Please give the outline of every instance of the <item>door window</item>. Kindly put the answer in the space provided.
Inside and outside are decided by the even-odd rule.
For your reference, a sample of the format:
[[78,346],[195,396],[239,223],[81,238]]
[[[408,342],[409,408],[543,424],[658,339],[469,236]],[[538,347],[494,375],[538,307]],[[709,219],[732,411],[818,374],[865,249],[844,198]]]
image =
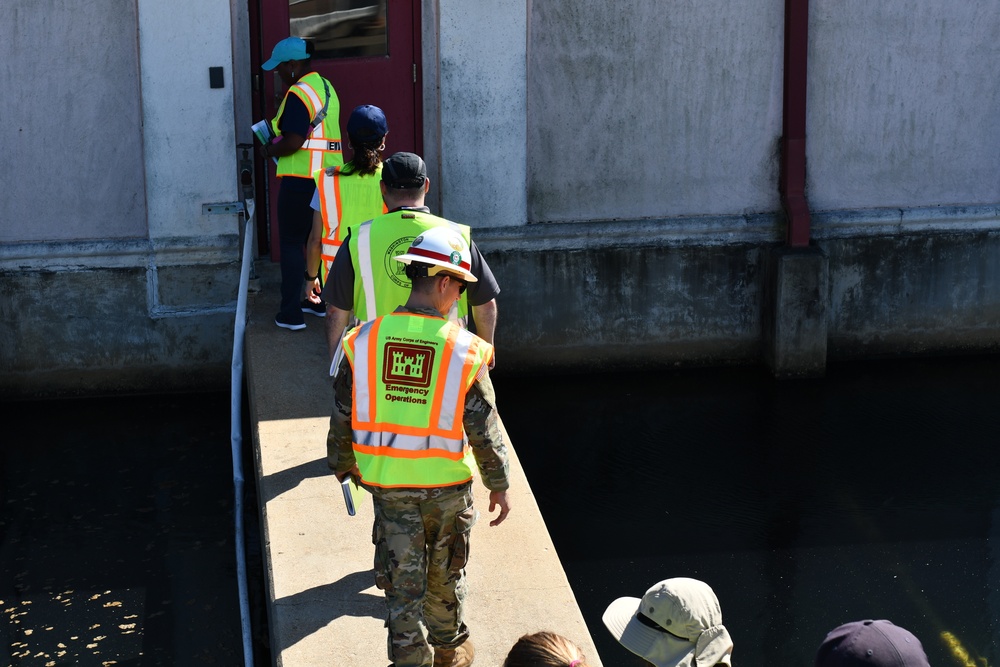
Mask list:
[[314,58],[323,59],[382,56],[388,56],[386,21],[386,0],[289,0],[289,14],[290,34],[312,41],[315,47]]

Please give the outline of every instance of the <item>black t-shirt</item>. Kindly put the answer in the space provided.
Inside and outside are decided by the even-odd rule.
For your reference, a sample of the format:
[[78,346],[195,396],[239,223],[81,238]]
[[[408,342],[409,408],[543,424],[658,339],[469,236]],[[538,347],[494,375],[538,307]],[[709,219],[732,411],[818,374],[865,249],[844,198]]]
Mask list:
[[289,92],[286,96],[284,108],[278,124],[278,129],[282,134],[289,133],[296,134],[305,138],[309,138],[311,120],[308,109],[301,99],[296,94]]

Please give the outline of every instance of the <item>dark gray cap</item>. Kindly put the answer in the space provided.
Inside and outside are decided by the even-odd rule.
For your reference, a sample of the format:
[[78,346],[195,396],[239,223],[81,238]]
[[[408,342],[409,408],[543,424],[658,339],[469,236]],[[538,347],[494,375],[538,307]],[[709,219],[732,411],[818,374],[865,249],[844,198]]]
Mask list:
[[413,189],[423,187],[427,179],[426,167],[424,161],[416,154],[405,152],[397,152],[391,156],[383,163],[382,180],[388,187],[396,189]]
[[818,651],[815,662],[815,667],[929,667],[929,662],[918,639],[908,631],[885,620],[865,620],[844,624],[830,631]]

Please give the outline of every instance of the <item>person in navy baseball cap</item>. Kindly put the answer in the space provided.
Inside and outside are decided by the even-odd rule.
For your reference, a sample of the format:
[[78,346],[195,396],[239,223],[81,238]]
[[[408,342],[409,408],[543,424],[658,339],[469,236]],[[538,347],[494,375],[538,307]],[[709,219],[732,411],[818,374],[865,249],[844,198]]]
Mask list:
[[379,107],[372,105],[362,105],[355,108],[350,115],[347,125],[347,132],[352,141],[364,142],[381,141],[388,132],[387,120],[383,112]]
[[844,624],[829,632],[819,648],[816,656],[815,667],[930,667],[927,657],[919,640],[910,632],[885,620],[864,620]]

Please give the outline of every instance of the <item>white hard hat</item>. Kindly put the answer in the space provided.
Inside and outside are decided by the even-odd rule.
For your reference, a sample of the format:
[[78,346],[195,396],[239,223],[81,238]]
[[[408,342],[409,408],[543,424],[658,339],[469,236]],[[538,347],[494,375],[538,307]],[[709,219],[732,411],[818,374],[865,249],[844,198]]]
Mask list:
[[442,272],[455,274],[467,282],[477,282],[477,278],[471,273],[471,253],[468,245],[460,233],[451,227],[443,225],[425,231],[414,239],[406,253],[394,258],[405,264],[416,262],[431,265],[427,275],[432,276]]

